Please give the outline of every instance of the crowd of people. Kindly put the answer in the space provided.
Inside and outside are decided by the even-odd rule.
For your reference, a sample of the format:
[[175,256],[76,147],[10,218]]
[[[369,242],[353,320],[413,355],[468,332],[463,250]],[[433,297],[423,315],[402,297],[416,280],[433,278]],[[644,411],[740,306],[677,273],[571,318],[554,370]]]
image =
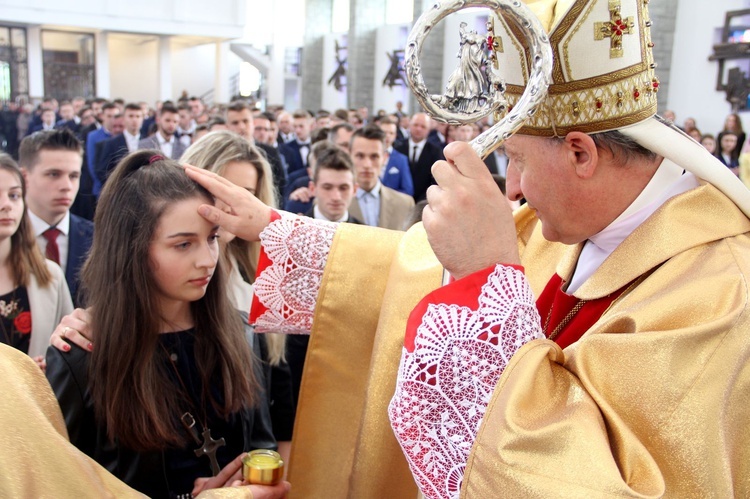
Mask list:
[[[743,181],[746,186],[750,187],[750,145],[747,141],[740,115],[736,113],[731,113],[726,117],[722,130],[716,134],[704,133],[700,131],[694,118],[689,117],[684,120],[681,129],[705,148]],[[666,119],[674,123],[677,115],[672,111],[667,109],[663,114]]]
[[[367,116],[367,109],[308,112],[261,112],[242,100],[209,109],[197,97],[158,104],[154,112],[145,104],[102,99],[62,101],[46,97],[31,117],[21,110],[15,120],[20,144],[1,155],[6,264],[0,299],[5,343],[31,356],[45,374],[59,403],[71,442],[131,487],[152,497],[187,497],[203,490],[194,482],[231,463],[240,452],[256,448],[276,449],[288,460],[309,336],[257,335],[243,328],[251,302],[261,252],[259,243],[240,239],[213,224],[196,223],[198,204],[212,202],[211,196],[189,180],[178,166],[181,162],[212,171],[269,205],[323,221],[359,224],[403,231],[420,219],[428,187],[435,183],[429,168],[443,158],[442,149],[455,138],[468,141],[480,132],[482,125],[450,127],[432,121],[426,114]],[[183,426],[188,414],[197,429],[226,442],[211,459],[194,455],[192,448],[201,442]],[[66,330],[89,333],[81,348],[63,341]],[[57,327],[56,348],[46,348]],[[121,372],[130,372],[131,382],[123,385]],[[64,316],[75,328],[58,326]],[[487,168],[498,173],[494,155]]]
[[[2,119],[7,153],[0,154],[0,326],[3,332],[0,361],[8,401],[0,411],[0,422],[13,429],[23,453],[0,453],[0,495],[283,498],[291,483],[244,485],[239,468],[245,451],[275,449],[291,467],[289,479],[299,497],[424,497],[569,496],[748,496],[748,480],[749,302],[750,195],[741,183],[750,154],[738,115],[730,115],[716,138],[699,134],[694,119],[677,128],[674,114],[658,117],[646,2],[622,0],[637,16],[643,61],[636,79],[612,49],[590,52],[589,14],[610,7],[606,0],[575,0],[556,10],[552,1],[537,13],[555,41],[574,37],[568,56],[602,72],[611,88],[645,81],[652,96],[636,91],[627,107],[592,100],[593,118],[547,101],[499,151],[480,159],[468,144],[490,123],[447,127],[423,113],[369,113],[366,108],[325,111],[259,109],[242,100],[209,108],[197,97],[186,97],[155,105],[99,99],[43,100],[36,113],[25,107]],[[576,91],[591,81],[556,72],[550,95]]]

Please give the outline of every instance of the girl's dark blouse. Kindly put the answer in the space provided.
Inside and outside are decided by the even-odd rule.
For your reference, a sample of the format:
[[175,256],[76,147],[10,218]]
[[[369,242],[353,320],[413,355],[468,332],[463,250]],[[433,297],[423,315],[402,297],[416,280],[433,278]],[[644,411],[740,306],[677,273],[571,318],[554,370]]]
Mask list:
[[[191,439],[185,448],[167,448],[159,452],[135,452],[107,439],[106,428],[96,422],[93,405],[88,392],[88,374],[89,354],[75,345],[70,352],[62,352],[50,346],[47,353],[47,376],[61,406],[71,442],[133,488],[151,497],[176,498],[189,497],[195,478],[211,476],[210,462],[207,456],[196,457],[194,450],[199,446]],[[194,416],[199,435],[203,420],[207,419],[213,439],[225,438],[226,444],[217,451],[217,459],[221,468],[243,452],[258,448],[277,448],[272,434],[268,403],[263,389],[256,407],[240,411],[223,420],[209,404],[201,401],[202,386],[194,355],[195,331],[189,330],[184,332],[161,334],[155,355],[161,358],[174,382],[175,390],[188,391],[188,397],[180,414],[174,414],[177,422],[184,412],[189,412]],[[218,379],[213,379],[210,388],[212,395],[219,403],[223,403],[223,389]],[[246,331],[257,357],[259,352],[258,337]],[[261,386],[265,385],[261,364],[256,361],[256,374]],[[168,355],[173,359],[176,372]],[[128,382],[125,375],[122,382]]]

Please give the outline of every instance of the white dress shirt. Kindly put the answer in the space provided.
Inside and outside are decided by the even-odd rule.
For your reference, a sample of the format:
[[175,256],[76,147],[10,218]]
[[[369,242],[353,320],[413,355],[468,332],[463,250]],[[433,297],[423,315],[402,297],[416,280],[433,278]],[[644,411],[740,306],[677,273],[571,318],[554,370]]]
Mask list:
[[314,219],[327,221],[334,222],[345,222],[348,220],[349,216],[348,210],[344,212],[344,214],[339,219],[333,220],[328,219],[319,209],[318,205],[314,205],[313,209]]
[[[69,243],[70,215],[68,211],[61,221],[55,226],[60,232],[56,240],[59,249],[60,265],[64,273],[66,271]],[[47,240],[42,234],[51,227],[48,223],[43,220],[36,215],[29,209],[28,212],[33,228],[37,243],[43,255],[46,255]]]
[[159,144],[160,149],[166,158],[171,158],[172,156],[173,148],[175,140],[175,135],[170,136],[170,140],[168,141],[164,139],[161,133],[157,132],[155,135]]
[[380,198],[381,184],[379,180],[371,191],[367,191],[361,188],[357,188],[356,196],[364,219],[363,222],[369,226],[378,226],[380,210]]
[[122,131],[125,139],[129,154],[138,150],[138,145],[140,138],[140,134],[135,135],[131,135],[127,130]]
[[[421,141],[416,143],[410,138],[408,142],[409,147],[408,150],[408,159],[410,163],[416,163],[419,159],[422,153],[424,147],[427,141],[424,139]],[[414,151],[416,146],[416,152]]]

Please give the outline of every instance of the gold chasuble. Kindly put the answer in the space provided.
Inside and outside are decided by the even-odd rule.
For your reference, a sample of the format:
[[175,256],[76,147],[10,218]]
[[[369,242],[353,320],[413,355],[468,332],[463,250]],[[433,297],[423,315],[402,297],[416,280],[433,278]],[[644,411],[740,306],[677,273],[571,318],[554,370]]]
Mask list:
[[[2,382],[4,400],[0,407],[0,425],[3,429],[3,448],[0,454],[0,498],[52,498],[61,499],[144,498],[144,495],[129,487],[69,442],[66,427],[59,405],[45,376],[33,360],[21,352],[4,344],[0,344],[0,378]],[[253,495],[247,486],[203,491],[197,499],[252,499]]]
[[[534,340],[514,354],[495,390],[467,465],[460,497],[750,497],[750,387],[750,322],[747,278],[750,274],[750,221],[731,200],[708,183],[669,200],[624,241],[574,295],[585,301],[600,298],[629,285],[579,341],[564,350],[549,340]],[[420,299],[440,285],[441,269],[429,247],[421,225],[403,234],[342,224],[336,233],[323,278],[303,378],[289,473],[293,498],[416,498],[418,492],[387,418],[387,406],[393,395],[407,316]],[[582,248],[545,241],[531,211],[522,208],[515,214],[522,261],[536,297],[554,273],[569,281]]]
[[[636,280],[638,284],[621,295],[579,341],[563,351],[550,340],[536,340],[524,346],[514,355],[497,385],[467,465],[461,496],[469,498],[508,497],[750,497],[750,335],[750,315],[748,311],[748,277],[750,273],[750,221],[730,200],[710,184],[705,184],[670,200],[635,230],[573,295],[584,300],[601,298]],[[581,247],[548,243],[537,229],[522,245],[526,273],[537,297],[554,271],[567,281],[571,277]],[[527,235],[531,223],[528,209],[516,214]]]
[[318,297],[300,392],[288,477],[292,485],[291,498],[417,498],[418,490],[388,420],[387,406],[394,392],[408,315],[421,298],[441,285],[442,268],[431,251],[421,224],[406,233],[349,224],[340,224],[333,241]]

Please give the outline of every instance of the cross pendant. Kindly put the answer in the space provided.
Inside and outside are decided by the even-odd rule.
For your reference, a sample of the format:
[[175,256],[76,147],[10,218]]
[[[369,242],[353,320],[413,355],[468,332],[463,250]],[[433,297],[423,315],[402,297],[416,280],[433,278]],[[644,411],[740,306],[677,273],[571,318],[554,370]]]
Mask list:
[[210,429],[205,427],[202,433],[203,438],[203,442],[200,447],[194,450],[196,456],[199,457],[205,455],[209,458],[213,476],[216,476],[221,471],[216,457],[216,453],[219,447],[226,445],[225,440],[223,437],[215,441],[211,436]]

